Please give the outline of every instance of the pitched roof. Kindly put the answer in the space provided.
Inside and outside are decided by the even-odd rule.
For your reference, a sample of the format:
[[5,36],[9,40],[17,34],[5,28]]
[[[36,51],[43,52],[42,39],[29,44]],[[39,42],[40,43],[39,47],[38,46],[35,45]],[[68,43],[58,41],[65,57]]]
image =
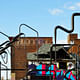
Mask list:
[[[51,51],[50,50],[50,49],[52,45],[53,44],[48,43],[50,44],[44,44],[39,48],[38,53],[41,54],[46,54]],[[57,51],[62,48],[64,47],[60,46],[56,46],[56,51]],[[53,47],[53,51],[55,51],[55,47]]]
[[[38,57],[41,58],[50,58],[50,49],[52,45],[53,44],[44,44],[39,48],[38,53]],[[70,55],[69,55],[63,46],[56,46],[56,51],[57,59],[62,59],[60,58],[65,59],[71,59]],[[37,59],[37,53],[36,52],[34,53],[27,53],[27,59],[33,60]],[[54,57],[55,59],[55,47],[53,47],[53,52],[51,54],[53,59]]]

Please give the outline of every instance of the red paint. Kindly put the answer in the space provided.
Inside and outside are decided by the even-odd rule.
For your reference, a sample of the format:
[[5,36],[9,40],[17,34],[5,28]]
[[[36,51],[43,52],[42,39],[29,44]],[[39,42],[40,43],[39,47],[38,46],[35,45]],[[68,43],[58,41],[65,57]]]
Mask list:
[[69,80],[71,75],[75,78],[74,79],[76,80],[76,78],[73,74],[71,70],[69,77]]
[[13,37],[9,37],[9,40],[12,41],[13,39]]
[[44,70],[46,69],[46,65],[44,64],[42,64],[42,77],[43,76],[46,74],[46,71],[43,71]]
[[53,80],[55,77],[55,71],[51,71],[52,74],[53,72]]

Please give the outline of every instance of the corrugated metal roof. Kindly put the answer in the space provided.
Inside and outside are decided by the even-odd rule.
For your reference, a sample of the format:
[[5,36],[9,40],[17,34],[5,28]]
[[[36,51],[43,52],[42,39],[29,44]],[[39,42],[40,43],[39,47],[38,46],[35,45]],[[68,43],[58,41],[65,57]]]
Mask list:
[[37,60],[37,56],[34,55],[37,53],[27,53],[27,59],[30,60]]
[[[38,53],[40,54],[44,54],[42,53],[47,54],[47,52],[50,52],[50,47],[51,49],[52,44],[44,44],[39,48]],[[64,47],[60,46],[56,46],[56,51],[57,51],[62,48]],[[53,51],[55,51],[55,47],[53,47]]]
[[[44,44],[39,48],[38,53],[39,54],[48,54],[49,51],[50,53],[50,49],[52,45],[53,44],[48,43],[50,44]],[[37,58],[36,54],[37,56],[37,52],[33,52],[35,53],[27,53],[27,59],[32,60],[36,60]],[[56,51],[57,51],[62,48],[64,47],[60,46],[56,46]],[[55,47],[53,47],[53,51],[55,51]]]

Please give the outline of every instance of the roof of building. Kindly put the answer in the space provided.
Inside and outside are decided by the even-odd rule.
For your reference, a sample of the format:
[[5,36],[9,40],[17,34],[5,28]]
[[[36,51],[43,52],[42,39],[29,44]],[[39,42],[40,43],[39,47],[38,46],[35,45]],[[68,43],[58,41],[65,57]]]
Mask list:
[[[27,53],[27,59],[31,59],[32,60],[37,59],[37,54],[38,54],[38,57],[41,58],[50,58],[50,49],[52,45],[53,44],[44,44],[39,48],[38,53],[35,52],[36,53]],[[57,46],[56,49],[56,56],[57,54],[56,58],[59,59],[71,59],[70,55],[67,53],[66,49],[62,46]],[[51,55],[54,60],[55,56],[55,47],[53,47],[53,51],[52,51]]]
[[[44,44],[39,48],[38,53],[39,54],[46,54],[51,51],[50,50],[50,49],[52,45],[53,44],[48,43],[50,44]],[[57,51],[63,47],[61,46],[56,46],[56,51]],[[53,47],[53,51],[55,51],[55,47]]]

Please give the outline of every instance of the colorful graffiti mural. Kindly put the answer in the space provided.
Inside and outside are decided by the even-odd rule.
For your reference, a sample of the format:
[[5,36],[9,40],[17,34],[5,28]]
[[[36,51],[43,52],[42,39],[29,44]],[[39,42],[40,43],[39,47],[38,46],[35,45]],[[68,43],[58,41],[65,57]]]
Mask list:
[[[35,67],[36,71],[36,77],[38,75],[45,76],[49,76],[49,75],[53,76],[53,79],[57,78],[55,79],[59,80],[66,80],[66,78],[64,77],[66,70],[61,70],[58,68],[57,68],[55,64],[50,64],[52,65],[48,64],[50,65],[44,64],[39,64],[39,65]],[[66,76],[67,78],[72,80],[76,80],[76,76],[74,75],[72,71],[71,71],[67,73]],[[33,71],[32,71],[33,73],[35,72]],[[29,66],[30,68],[30,65]],[[32,66],[32,68],[33,68],[33,67]]]

